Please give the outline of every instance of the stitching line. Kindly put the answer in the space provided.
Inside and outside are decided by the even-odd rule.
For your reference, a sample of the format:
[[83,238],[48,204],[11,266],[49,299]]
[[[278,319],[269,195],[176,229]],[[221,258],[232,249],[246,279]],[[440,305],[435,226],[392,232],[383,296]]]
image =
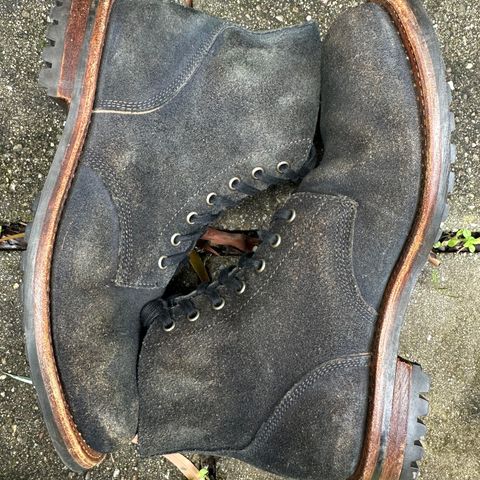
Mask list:
[[[397,29],[403,31],[403,37],[408,45],[407,54],[410,52],[409,57],[413,66],[414,78],[414,82],[417,88],[420,92],[419,98],[421,106],[422,120],[422,125],[425,137],[428,135],[428,128],[426,118],[426,103],[425,98],[424,85],[421,80],[421,75],[419,66],[415,51],[411,41],[410,36],[406,30],[404,23],[398,12],[393,5],[389,5],[391,13],[397,22],[397,25],[393,22]],[[426,153],[425,146],[425,138],[422,146],[422,156],[424,157]],[[402,41],[402,36],[400,34],[401,39]]]
[[129,225],[132,217],[132,214],[129,202],[125,200],[124,192],[119,183],[110,166],[98,156],[94,154],[89,154],[84,160],[86,164],[90,166],[100,177],[105,179],[109,188],[118,201],[114,202],[117,207],[121,228],[119,247],[119,262],[115,282],[116,284],[125,282],[124,276],[133,262],[133,244],[132,233]]
[[211,50],[220,36],[225,30],[234,28],[233,26],[222,24],[214,29],[210,35],[201,45],[195,54],[191,58],[183,70],[169,85],[160,92],[149,99],[137,102],[131,102],[119,100],[102,100],[95,109],[116,109],[124,111],[132,111],[145,110],[158,107],[165,103],[170,98],[179,92],[182,88],[186,86],[198,69],[198,68]]
[[263,424],[251,442],[244,449],[251,447],[254,452],[258,450],[268,439],[275,431],[279,426],[282,419],[288,411],[304,394],[311,387],[321,378],[338,370],[354,367],[361,367],[368,363],[369,357],[363,356],[362,357],[343,359],[331,361],[319,367],[305,377],[302,383],[298,384],[288,391],[277,405],[269,419]]
[[[120,287],[131,288],[157,288],[157,283],[145,282],[140,276],[140,281],[135,283],[129,282],[128,278],[130,269],[133,265],[134,260],[133,249],[133,238],[130,223],[133,216],[130,206],[130,202],[125,198],[124,191],[116,177],[111,167],[96,154],[91,153],[83,160],[92,167],[101,178],[104,177],[107,182],[109,188],[118,200],[115,204],[118,210],[118,214],[121,226],[120,242],[119,263],[115,280],[115,284]],[[306,144],[305,155],[309,151],[311,144],[311,138],[302,138],[263,151],[252,154],[240,160],[235,161],[210,178],[209,182],[196,190],[194,194],[189,197],[182,206],[175,211],[160,232],[160,238],[184,208],[219,177],[231,168],[241,163],[247,162],[258,155],[267,155],[278,150],[285,149],[294,146]]]
[[[75,421],[70,407],[67,402],[65,391],[62,384],[58,367],[54,360],[53,371],[56,382],[60,387],[60,400],[64,406],[67,422],[75,438],[83,448],[82,456],[86,454],[91,458],[93,457],[95,462],[101,461],[103,455],[93,449],[87,443],[79,429]],[[97,11],[94,21],[93,35],[97,27],[101,38],[105,38],[105,32],[104,28],[110,17],[112,6],[114,0],[110,0],[105,6],[106,10],[104,13],[105,17],[103,20]],[[54,352],[53,337],[51,327],[47,338],[47,343],[49,351]],[[47,260],[50,269],[52,268],[53,254],[53,247],[48,252]],[[69,180],[64,193],[67,194],[72,185],[73,175]],[[51,291],[51,284],[46,285],[46,294],[49,298]],[[92,46],[89,44],[88,54],[92,54]],[[51,307],[49,303],[48,308],[49,315],[51,313]],[[78,158],[76,164],[77,169],[80,158]],[[100,25],[96,25],[98,20]],[[98,71],[94,74],[98,76]],[[49,275],[51,278],[51,270]]]
[[[342,235],[341,240],[341,251],[344,252],[348,251],[348,257],[350,260],[347,264],[347,255],[335,254],[335,263],[340,263],[342,267],[340,271],[341,275],[342,286],[346,294],[346,299],[349,306],[355,310],[361,315],[362,319],[370,321],[370,317],[377,314],[376,310],[366,303],[357,285],[353,269],[353,261],[352,242],[354,234],[354,228],[347,228],[348,237]],[[350,220],[347,216],[347,214],[344,210],[341,215],[342,223],[345,226]],[[351,285],[348,278],[354,279],[353,286],[353,292],[357,301],[351,297],[350,293]],[[353,217],[350,221],[354,222],[356,218],[356,209],[353,209]]]

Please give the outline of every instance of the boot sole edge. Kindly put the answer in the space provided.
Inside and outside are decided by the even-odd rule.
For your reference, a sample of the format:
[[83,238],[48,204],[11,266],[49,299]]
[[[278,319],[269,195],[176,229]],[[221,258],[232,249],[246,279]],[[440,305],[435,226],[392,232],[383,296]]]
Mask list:
[[[28,232],[28,248],[23,262],[24,268],[23,296],[24,310],[24,322],[27,355],[38,400],[51,439],[58,454],[67,467],[76,472],[82,473],[100,463],[106,455],[96,451],[86,443],[74,421],[65,396],[55,359],[50,316],[50,283],[51,267],[57,229],[65,201],[74,176],[87,132],[93,106],[102,51],[111,8],[114,0],[99,0],[94,17],[89,8],[88,21],[82,17],[85,22],[85,33],[80,41],[76,35],[76,52],[62,47],[62,41],[48,48],[57,49],[50,57],[44,54],[44,58],[62,58],[68,54],[74,56],[67,69],[65,62],[59,61],[47,82],[45,72],[41,73],[40,82],[47,88],[48,94],[59,100],[67,102],[70,106],[62,137],[40,196],[33,221]],[[78,0],[79,9],[75,7],[76,0],[57,2],[56,8],[63,9],[55,14],[66,19],[67,10],[85,13],[85,0]],[[66,82],[73,74],[76,78],[75,87]],[[66,30],[68,21],[62,27]]]
[[[455,149],[450,143],[450,135],[454,128],[453,116],[450,112],[451,93],[445,78],[445,70],[437,38],[430,20],[419,0],[370,0],[384,8],[388,12],[400,35],[413,69],[416,87],[421,101],[425,143],[424,154],[423,186],[414,224],[401,256],[393,272],[384,295],[374,345],[374,359],[372,368],[371,395],[364,446],[361,459],[351,480],[369,480],[373,478],[384,480],[412,480],[418,471],[417,456],[424,451],[415,438],[415,422],[409,422],[410,430],[406,431],[405,447],[401,451],[388,446],[391,430],[400,415],[414,418],[419,398],[412,394],[403,412],[394,409],[395,387],[398,370],[398,355],[400,332],[411,293],[427,259],[432,246],[441,233],[441,225],[448,213],[447,199],[453,188],[454,176],[450,169]],[[396,464],[395,456],[400,452],[402,456],[401,470],[392,474],[391,466]],[[410,376],[414,379],[420,377],[419,366],[414,367]]]

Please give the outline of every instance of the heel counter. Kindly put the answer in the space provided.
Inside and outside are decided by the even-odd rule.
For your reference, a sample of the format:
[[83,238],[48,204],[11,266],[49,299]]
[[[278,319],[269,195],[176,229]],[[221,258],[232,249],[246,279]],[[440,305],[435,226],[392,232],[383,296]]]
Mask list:
[[241,459],[276,474],[290,476],[304,480],[343,480],[353,473],[361,455],[367,415],[370,354],[362,354],[331,360],[314,369],[288,392],[277,406],[270,417],[261,427],[252,443],[242,452]]

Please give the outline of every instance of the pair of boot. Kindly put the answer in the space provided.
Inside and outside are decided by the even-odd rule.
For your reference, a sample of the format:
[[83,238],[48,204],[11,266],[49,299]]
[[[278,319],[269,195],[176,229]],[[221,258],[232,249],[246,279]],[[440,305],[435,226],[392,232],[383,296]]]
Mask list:
[[[431,23],[418,0],[370,0],[340,16],[322,43],[315,23],[269,32],[253,33],[181,5],[157,0],[100,0],[93,8],[88,0],[69,0],[54,8],[42,80],[50,95],[69,103],[69,117],[30,230],[24,284],[26,342],[32,375],[49,433],[62,460],[75,472],[93,468],[105,456],[138,435],[140,453],[148,455],[195,451],[234,457],[271,472],[298,479],[410,479],[415,475],[425,428],[419,418],[427,413],[427,404],[420,394],[428,390],[428,380],[419,367],[397,357],[400,327],[410,294],[446,214],[446,197],[452,185],[450,132],[453,127],[441,55]],[[263,241],[253,254],[244,254],[237,267],[223,270],[216,280],[187,295],[163,298],[166,286],[205,230],[224,210],[270,186],[299,181],[298,189],[274,216],[269,230],[259,232]],[[318,167],[314,140],[318,118],[324,152]]]

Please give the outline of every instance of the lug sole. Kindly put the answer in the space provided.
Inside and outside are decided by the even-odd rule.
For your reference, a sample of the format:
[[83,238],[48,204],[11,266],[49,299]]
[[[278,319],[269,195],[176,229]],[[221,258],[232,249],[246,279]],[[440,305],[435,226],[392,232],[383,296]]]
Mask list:
[[[98,0],[95,10],[90,10],[90,1],[78,0],[70,0],[57,3],[52,14],[57,19],[55,44],[47,48],[52,50],[43,55],[51,66],[49,72],[43,69],[40,82],[47,88],[49,95],[69,103],[69,110],[63,134],[37,205],[34,220],[28,229],[28,247],[23,263],[24,271],[23,294],[25,331],[27,352],[32,378],[44,419],[54,446],[63,462],[72,470],[81,473],[100,463],[106,455],[96,451],[85,442],[75,423],[66,400],[55,360],[50,318],[50,284],[51,266],[56,235],[64,204],[74,175],[87,133],[93,106],[104,41],[113,0]],[[80,14],[85,30],[82,38],[81,29],[74,28]],[[48,35],[54,36],[51,26]],[[72,77],[76,78],[72,87]],[[65,37],[60,38],[62,30]]]
[[429,405],[424,395],[428,393],[430,388],[430,379],[422,370],[420,366],[399,358],[397,361],[395,383],[392,410],[391,424],[387,441],[387,449],[385,462],[381,473],[380,480],[389,480],[393,479],[408,480],[415,479],[419,472],[418,462],[423,458],[424,453],[422,441],[426,434],[426,428],[422,418],[428,415]]
[[[423,120],[424,149],[423,154],[423,179],[418,208],[412,229],[385,291],[379,317],[374,346],[374,355],[372,368],[370,401],[366,433],[362,455],[356,470],[349,480],[411,480],[415,477],[422,448],[416,435],[423,432],[423,427],[417,425],[417,413],[422,410],[423,400],[414,392],[423,377],[418,366],[410,366],[411,373],[406,376],[404,364],[399,367],[397,360],[401,329],[410,297],[418,277],[426,262],[432,246],[442,233],[441,227],[448,214],[447,198],[454,188],[454,175],[450,168],[455,159],[456,149],[450,142],[451,134],[455,127],[453,115],[450,111],[451,91],[446,81],[444,64],[434,29],[420,0],[370,0],[384,8],[389,14],[399,33],[411,64]],[[399,406],[397,400],[400,379],[398,375],[412,378],[413,389],[408,401]],[[399,437],[394,433],[403,417],[410,427],[403,434],[405,438],[403,448],[399,447]]]
[[77,74],[81,53],[87,29],[91,0],[57,0],[50,13],[49,18],[50,24],[46,33],[47,46],[43,50],[42,57],[44,64],[39,76],[39,83],[46,89],[49,96],[68,105],[71,103],[75,81]]

